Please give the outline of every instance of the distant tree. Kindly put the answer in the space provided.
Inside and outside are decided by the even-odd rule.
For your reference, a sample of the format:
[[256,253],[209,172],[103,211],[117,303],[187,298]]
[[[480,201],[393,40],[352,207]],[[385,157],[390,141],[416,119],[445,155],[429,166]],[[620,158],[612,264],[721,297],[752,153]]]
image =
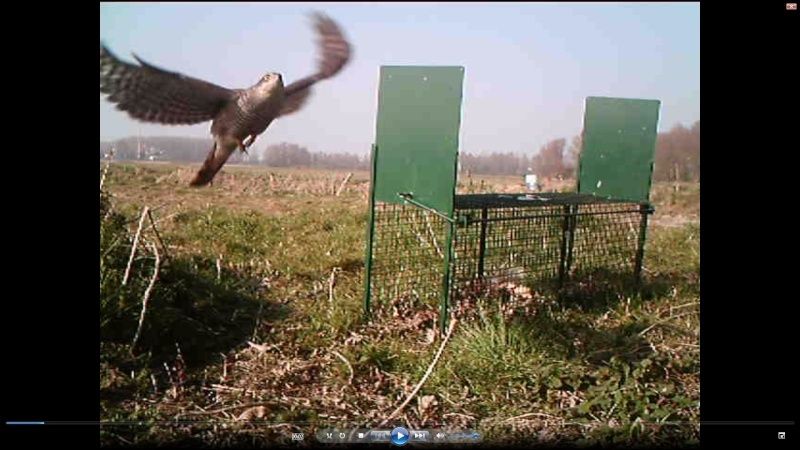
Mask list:
[[479,154],[464,153],[460,155],[460,170],[465,173],[476,174],[509,175],[521,175],[527,172],[528,167],[530,167],[530,159],[525,155],[521,155],[509,152],[502,153],[498,152]]
[[696,121],[690,129],[678,123],[666,133],[659,133],[657,139],[655,161],[654,178],[659,181],[698,181],[700,177],[700,122]]
[[304,147],[294,144],[283,142],[284,143],[274,144],[266,147],[263,154],[263,161],[265,165],[276,167],[303,166],[310,166],[312,158],[310,152]]
[[311,154],[311,167],[330,169],[365,170],[369,169],[369,158],[347,153],[326,153],[316,152]]
[[561,138],[550,141],[542,147],[537,155],[533,157],[532,165],[535,172],[539,175],[545,177],[567,176],[569,171],[564,161],[564,152],[566,144],[566,139]]
[[564,163],[569,172],[577,176],[577,172],[578,164],[580,160],[580,156],[582,149],[582,133],[573,137],[568,148],[564,157]]

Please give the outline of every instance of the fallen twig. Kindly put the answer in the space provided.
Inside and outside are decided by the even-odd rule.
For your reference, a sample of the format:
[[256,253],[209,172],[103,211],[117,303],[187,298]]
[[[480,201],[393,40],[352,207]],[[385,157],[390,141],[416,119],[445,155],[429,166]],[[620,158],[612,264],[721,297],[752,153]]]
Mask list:
[[[155,207],[148,207],[149,210],[155,212],[163,208],[168,205],[168,203],[164,203]],[[133,223],[136,219],[134,218],[135,219],[126,220],[124,223],[125,227]]]
[[215,391],[224,390],[222,391],[242,392],[246,390],[242,388],[231,387],[218,384],[211,384],[211,388],[203,387],[201,388],[204,390]]
[[156,223],[152,215],[152,210],[148,210],[147,213],[151,226],[155,234],[158,241],[161,246],[164,253],[165,258],[169,260],[169,256],[167,248],[163,241],[157,228],[156,227]]
[[100,192],[102,192],[103,187],[110,164],[110,161],[106,163],[106,164],[103,171],[100,182]]
[[136,332],[131,345],[131,353],[133,353],[140,336],[151,292],[159,273],[160,263],[160,259],[157,247],[155,244],[151,244],[155,257],[155,262],[153,275],[147,288],[144,293],[142,304],[142,308]]
[[336,281],[336,273],[338,268],[334,267],[331,272],[328,282],[328,286],[329,292],[328,299],[329,303],[328,308],[328,314],[329,318],[333,318],[334,308],[334,289]]
[[443,414],[443,417],[447,417],[454,416],[461,417],[471,421],[474,421],[477,417],[467,414],[452,412],[453,413],[449,413]]
[[502,421],[502,423],[506,423],[530,417],[546,417],[560,420],[564,420],[562,418],[550,414],[533,412],[531,413],[527,413],[509,418]]
[[246,403],[241,405],[233,406],[226,407],[213,410],[201,411],[194,411],[182,413],[177,416],[179,417],[189,415],[207,415],[219,413],[233,410],[241,408],[247,408],[260,406],[264,406],[270,404],[267,402],[253,402],[251,403]]
[[175,212],[166,216],[164,216],[160,218],[155,221],[155,224],[159,224],[161,222],[171,219],[180,214],[184,212],[181,210],[179,210]]
[[350,373],[349,379],[348,380],[348,384],[352,385],[353,377],[354,379],[354,373],[353,369],[351,365],[346,358],[337,351],[335,350],[331,350],[331,353],[338,357],[341,361],[343,361],[348,368]]
[[696,302],[692,302],[684,304],[677,306],[672,306],[669,308],[671,312],[677,309],[678,309],[690,306],[700,305],[700,302],[698,301],[694,301]]
[[640,332],[639,331],[639,336],[642,336],[657,326],[665,323],[671,320],[685,316],[696,314],[696,312],[688,312],[668,317],[664,319],[658,321],[649,326]]
[[331,272],[331,274],[329,278],[329,303],[331,308],[333,307],[334,295],[335,279],[335,275],[337,271],[338,268],[334,267]]
[[113,147],[108,154],[108,159],[104,168],[104,169],[100,182],[100,190],[102,193],[102,191],[106,177],[108,171],[112,160],[115,153],[115,149]]
[[352,172],[349,172],[342,182],[339,187],[336,191],[335,196],[340,196],[340,195],[343,190],[345,186],[351,178],[353,174]]
[[457,318],[452,318],[449,328],[433,360],[422,378],[405,400],[393,413],[382,422],[379,426],[383,426],[396,417],[408,404],[417,393],[430,375],[441,356],[444,349],[451,336],[457,322]]
[[257,344],[251,341],[246,342],[250,347],[255,349],[260,352],[266,352],[266,351],[269,347],[265,345],[263,345]]
[[131,267],[137,248],[144,220],[146,216],[149,208],[145,206],[140,217],[139,224],[137,230],[135,234],[130,256],[123,278],[122,283],[123,286],[126,285],[130,274]]

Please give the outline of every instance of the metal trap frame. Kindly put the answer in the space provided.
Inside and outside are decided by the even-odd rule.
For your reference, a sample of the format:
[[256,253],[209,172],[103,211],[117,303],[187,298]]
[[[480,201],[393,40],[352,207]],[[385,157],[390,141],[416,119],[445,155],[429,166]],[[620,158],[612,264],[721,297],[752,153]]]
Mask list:
[[446,328],[451,303],[496,292],[526,296],[546,290],[587,294],[574,286],[595,289],[600,286],[620,287],[620,282],[639,282],[643,260],[648,217],[653,211],[649,198],[659,105],[657,100],[587,97],[584,121],[583,146],[578,169],[578,193],[455,194],[463,76],[464,68],[455,66],[381,66],[376,142],[372,148],[372,166],[365,271],[365,313],[405,303],[410,308],[439,303],[439,325]]

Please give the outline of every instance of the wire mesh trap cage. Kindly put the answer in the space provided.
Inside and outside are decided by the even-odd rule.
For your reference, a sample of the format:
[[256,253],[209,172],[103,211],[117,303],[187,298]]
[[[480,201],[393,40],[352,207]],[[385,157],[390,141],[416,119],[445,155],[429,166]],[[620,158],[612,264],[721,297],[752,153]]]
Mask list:
[[410,308],[439,304],[439,325],[445,329],[451,304],[489,294],[531,296],[533,292],[552,291],[579,300],[597,291],[637,285],[640,275],[645,246],[648,215],[653,212],[649,197],[659,106],[658,100],[588,97],[584,119],[583,147],[578,168],[578,191],[573,193],[455,194],[463,67],[383,66],[381,72],[376,140],[372,153],[372,173],[367,241],[364,308],[367,312],[404,302]]

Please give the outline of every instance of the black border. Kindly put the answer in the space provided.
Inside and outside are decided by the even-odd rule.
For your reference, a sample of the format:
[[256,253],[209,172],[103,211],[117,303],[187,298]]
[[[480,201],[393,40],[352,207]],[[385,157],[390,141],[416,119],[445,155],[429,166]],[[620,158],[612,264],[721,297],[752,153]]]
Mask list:
[[99,176],[95,146],[94,99],[87,94],[96,88],[95,32],[98,4],[82,3],[23,4],[8,5],[4,19],[4,75],[6,86],[4,133],[5,222],[3,235],[5,247],[3,317],[4,344],[7,351],[3,359],[2,435],[27,445],[76,443],[93,447],[100,443],[96,427],[7,427],[7,420],[97,420],[99,413],[99,360],[98,259],[99,246],[97,217]]
[[[785,216],[792,208],[784,202],[790,191],[786,183],[791,180],[777,169],[787,166],[788,149],[797,149],[797,69],[789,67],[796,58],[800,14],[786,10],[786,2],[701,4],[701,102],[704,112],[702,141],[701,216],[701,421],[797,421],[796,391],[797,373],[792,367],[797,354],[792,344],[796,319],[788,312],[792,301],[791,253],[785,244],[793,228]],[[702,446],[734,445],[738,448],[786,448],[796,437],[796,426],[732,424],[701,425]],[[779,442],[777,432],[786,431],[789,439]]]

